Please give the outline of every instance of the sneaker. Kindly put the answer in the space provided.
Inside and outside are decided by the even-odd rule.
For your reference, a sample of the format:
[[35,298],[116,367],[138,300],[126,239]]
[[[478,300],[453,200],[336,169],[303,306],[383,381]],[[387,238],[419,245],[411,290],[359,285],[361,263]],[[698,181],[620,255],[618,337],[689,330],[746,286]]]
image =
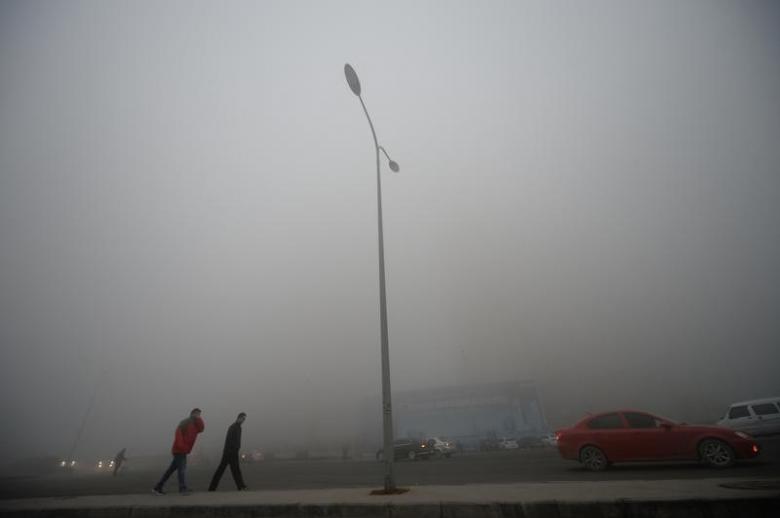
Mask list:
[[152,492],[153,494],[159,496],[165,495],[165,493],[162,489],[154,488],[153,487]]

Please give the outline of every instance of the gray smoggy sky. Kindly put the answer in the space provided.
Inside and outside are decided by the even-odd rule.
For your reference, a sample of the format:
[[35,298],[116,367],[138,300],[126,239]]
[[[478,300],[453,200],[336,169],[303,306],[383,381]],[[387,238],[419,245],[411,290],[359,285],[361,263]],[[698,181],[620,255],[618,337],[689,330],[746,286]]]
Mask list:
[[780,4],[771,1],[421,2],[54,2],[5,0],[0,5],[0,397],[2,457],[68,453],[92,392],[99,389],[78,453],[103,456],[127,446],[129,455],[168,451],[174,425],[196,405],[205,411],[204,447],[219,447],[227,425],[240,410],[249,414],[244,433],[252,444],[349,441],[358,429],[357,409],[380,390],[374,149],[368,124],[342,73],[346,61],[356,68],[381,143],[401,166],[401,173],[382,172],[392,381],[395,390],[530,378],[538,381],[552,425],[613,405],[638,407],[687,419],[718,413],[734,400],[780,394],[780,167]]

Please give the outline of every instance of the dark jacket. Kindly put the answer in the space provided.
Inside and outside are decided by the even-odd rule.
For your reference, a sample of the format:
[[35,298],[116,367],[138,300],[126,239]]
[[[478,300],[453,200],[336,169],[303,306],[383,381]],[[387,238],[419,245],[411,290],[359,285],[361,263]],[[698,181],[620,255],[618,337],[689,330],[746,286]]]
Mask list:
[[224,453],[237,454],[240,448],[241,444],[241,432],[242,434],[241,424],[235,421],[228,429],[225,441],[224,449]]

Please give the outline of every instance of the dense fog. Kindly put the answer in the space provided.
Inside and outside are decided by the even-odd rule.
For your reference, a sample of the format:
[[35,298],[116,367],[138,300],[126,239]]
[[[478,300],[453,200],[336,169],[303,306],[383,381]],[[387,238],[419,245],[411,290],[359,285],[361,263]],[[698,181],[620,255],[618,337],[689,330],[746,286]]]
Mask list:
[[392,386],[397,391],[534,379],[551,427],[568,425],[586,412],[631,406],[683,420],[713,421],[735,400],[780,395],[780,168],[780,5],[774,2],[599,1],[595,2],[269,2],[31,2],[6,0],[0,4],[0,366],[0,459],[68,455],[84,422],[75,456],[111,455],[124,446],[130,456],[167,453],[176,424],[195,406],[203,409],[202,449],[218,453],[227,425],[244,410],[244,445],[267,448],[335,448],[359,444],[367,402],[379,400],[380,384],[376,184],[373,140],[362,107],[345,82],[344,63],[354,65],[380,141],[402,170],[392,174],[383,158],[382,179]]

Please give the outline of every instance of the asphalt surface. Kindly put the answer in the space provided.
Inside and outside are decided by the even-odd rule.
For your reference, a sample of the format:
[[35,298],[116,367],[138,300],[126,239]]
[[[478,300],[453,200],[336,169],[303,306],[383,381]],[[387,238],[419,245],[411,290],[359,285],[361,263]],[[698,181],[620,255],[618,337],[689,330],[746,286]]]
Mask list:
[[[726,470],[716,470],[693,463],[656,463],[615,465],[605,472],[591,473],[580,467],[578,463],[561,459],[555,448],[544,448],[462,454],[451,458],[399,462],[395,463],[397,484],[401,486],[432,485],[497,484],[520,482],[653,480],[674,480],[730,477],[754,480],[780,476],[780,436],[759,440],[762,445],[762,455],[756,460],[744,461]],[[374,461],[360,460],[311,459],[307,460],[280,460],[241,465],[247,485],[253,490],[314,489],[381,486],[383,478],[383,464]],[[127,469],[114,478],[108,473],[63,473],[45,476],[5,476],[0,478],[0,499],[52,496],[65,497],[70,496],[148,493],[167,466],[163,463],[156,469],[134,469],[130,460]],[[188,467],[189,485],[196,491],[206,491],[214,466],[201,465]],[[219,491],[236,490],[229,471],[225,471]],[[177,491],[176,474],[168,482],[166,490],[173,492]]]

